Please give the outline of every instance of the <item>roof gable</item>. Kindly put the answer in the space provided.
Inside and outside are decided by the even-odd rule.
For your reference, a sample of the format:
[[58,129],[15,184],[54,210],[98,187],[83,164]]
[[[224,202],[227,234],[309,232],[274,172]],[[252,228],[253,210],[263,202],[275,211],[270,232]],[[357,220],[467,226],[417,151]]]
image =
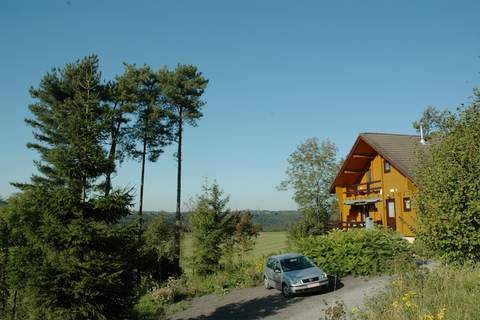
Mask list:
[[334,192],[336,186],[341,186],[355,183],[355,181],[363,176],[365,167],[368,166],[372,158],[378,154],[388,161],[401,173],[412,181],[414,181],[413,174],[413,170],[415,162],[415,154],[419,144],[420,137],[415,135],[388,134],[384,133],[360,133],[356,141],[331,186],[330,191]]

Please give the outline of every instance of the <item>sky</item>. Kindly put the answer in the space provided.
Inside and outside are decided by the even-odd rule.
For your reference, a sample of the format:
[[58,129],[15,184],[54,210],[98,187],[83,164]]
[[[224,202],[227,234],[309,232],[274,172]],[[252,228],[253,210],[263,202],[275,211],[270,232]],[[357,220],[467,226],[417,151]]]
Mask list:
[[[195,64],[210,82],[204,96],[204,116],[195,128],[187,127],[184,139],[183,202],[199,194],[205,181],[217,181],[230,197],[230,206],[235,209],[287,210],[296,208],[291,193],[275,189],[284,178],[288,156],[307,138],[329,139],[337,144],[339,157],[347,154],[359,132],[416,133],[410,124],[419,117],[426,106],[453,109],[472,100],[472,90],[480,84],[480,28],[478,18],[480,1],[358,1],[208,0],[134,1],[76,0],[42,1],[1,0],[0,8],[0,196],[7,197],[17,191],[9,183],[27,181],[35,170],[32,161],[38,156],[24,146],[32,139],[32,131],[22,120],[29,116],[28,106],[32,101],[27,89],[37,85],[45,72],[93,53],[99,56],[104,80],[110,80],[123,71],[123,62],[174,68],[178,63]],[[173,157],[174,147],[169,147],[157,163],[147,163],[144,209],[175,211],[176,165]],[[114,184],[139,189],[140,163],[127,162],[120,166]]]

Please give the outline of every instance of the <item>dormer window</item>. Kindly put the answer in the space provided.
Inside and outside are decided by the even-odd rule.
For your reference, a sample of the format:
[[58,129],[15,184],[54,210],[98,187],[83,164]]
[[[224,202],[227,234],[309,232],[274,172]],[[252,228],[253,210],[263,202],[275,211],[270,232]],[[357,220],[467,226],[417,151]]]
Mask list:
[[387,173],[391,171],[391,164],[386,160],[384,160],[384,172]]

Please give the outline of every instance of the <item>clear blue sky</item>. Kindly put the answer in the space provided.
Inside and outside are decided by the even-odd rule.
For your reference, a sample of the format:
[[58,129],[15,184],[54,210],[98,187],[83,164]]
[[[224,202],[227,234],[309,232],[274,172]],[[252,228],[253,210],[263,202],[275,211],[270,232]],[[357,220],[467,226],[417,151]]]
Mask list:
[[[295,209],[290,193],[277,191],[275,187],[283,179],[288,155],[307,137],[329,138],[338,145],[340,157],[347,153],[358,133],[363,131],[378,132],[413,133],[411,122],[419,117],[423,108],[429,105],[453,108],[470,100],[473,88],[479,85],[480,51],[479,1],[223,1],[99,1],[33,1],[3,0],[0,4],[0,165],[0,195],[7,196],[16,190],[8,182],[27,180],[34,171],[32,160],[37,156],[24,146],[32,138],[31,129],[22,122],[28,116],[29,86],[36,85],[47,70],[92,53],[99,54],[104,78],[109,79],[122,72],[122,62],[174,67],[178,63],[195,63],[210,81],[205,97],[204,117],[196,128],[187,128],[185,140],[184,180],[184,200],[199,193],[205,178],[216,179],[231,197],[231,207],[245,209]],[[173,210],[175,202],[175,164],[171,148],[157,163],[147,165],[145,205],[148,210]],[[125,163],[114,182],[118,185],[138,186],[140,168],[137,163]]]

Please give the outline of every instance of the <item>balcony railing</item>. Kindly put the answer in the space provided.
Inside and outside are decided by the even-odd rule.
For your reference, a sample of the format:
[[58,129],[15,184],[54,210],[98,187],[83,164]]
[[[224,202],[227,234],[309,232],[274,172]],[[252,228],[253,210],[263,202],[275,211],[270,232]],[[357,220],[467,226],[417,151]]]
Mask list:
[[353,196],[357,196],[366,195],[373,193],[379,193],[381,189],[381,180],[377,180],[375,181],[374,181],[363,183],[352,185],[346,187],[346,191],[345,193],[347,197]]
[[[363,221],[326,221],[325,223],[325,227],[327,231],[330,231],[334,229],[339,229],[344,230],[361,228],[365,228],[365,222]],[[382,220],[377,220],[379,221],[374,221],[374,224],[378,225],[382,225]]]

